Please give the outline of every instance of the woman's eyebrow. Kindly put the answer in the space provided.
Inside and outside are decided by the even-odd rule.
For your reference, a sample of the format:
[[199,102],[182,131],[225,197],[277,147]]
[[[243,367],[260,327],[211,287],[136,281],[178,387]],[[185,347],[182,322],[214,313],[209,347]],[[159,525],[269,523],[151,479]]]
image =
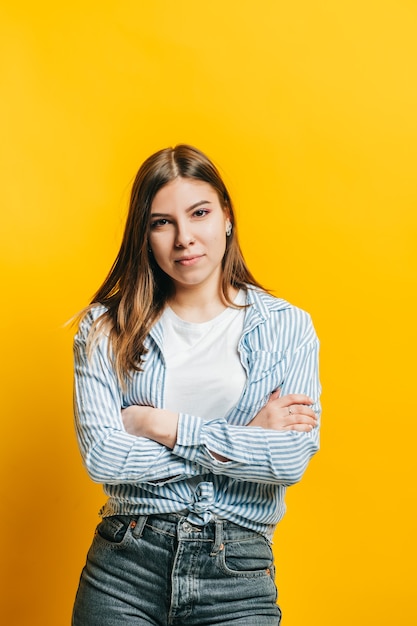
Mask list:
[[189,212],[201,205],[206,204],[211,204],[211,202],[207,200],[201,200],[192,205],[188,208],[187,207],[186,212]]
[[[186,210],[187,213],[202,205],[207,204],[211,204],[211,202],[207,200],[201,200],[188,207]],[[167,217],[171,215],[168,213],[156,212],[152,212],[150,217]]]

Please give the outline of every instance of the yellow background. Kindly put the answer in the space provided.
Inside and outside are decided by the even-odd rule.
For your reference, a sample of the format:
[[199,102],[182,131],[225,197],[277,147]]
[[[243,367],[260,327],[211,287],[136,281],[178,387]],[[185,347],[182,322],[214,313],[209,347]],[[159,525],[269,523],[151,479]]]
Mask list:
[[100,487],[89,482],[79,456],[72,427],[72,333],[62,323],[86,304],[106,274],[119,246],[132,178],[143,159],[157,149],[180,142],[194,143],[219,163],[237,204],[242,245],[251,269],[265,285],[311,313],[322,342],[323,422],[322,451],[312,462],[303,481],[289,491],[288,512],[275,537],[278,582],[285,626],[416,625],[415,591],[416,325],[415,297],[417,202],[417,3],[413,0],[268,0],[87,1],[60,2],[3,0],[0,10],[1,237],[1,524],[2,622],[10,626],[67,626],[79,575],[103,499]]

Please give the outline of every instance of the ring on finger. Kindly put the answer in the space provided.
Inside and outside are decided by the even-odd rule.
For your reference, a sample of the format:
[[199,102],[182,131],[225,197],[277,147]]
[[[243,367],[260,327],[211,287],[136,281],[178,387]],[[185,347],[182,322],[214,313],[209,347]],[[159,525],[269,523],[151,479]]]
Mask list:
[[288,407],[288,415],[292,415],[293,413],[292,409],[290,408],[292,407]]

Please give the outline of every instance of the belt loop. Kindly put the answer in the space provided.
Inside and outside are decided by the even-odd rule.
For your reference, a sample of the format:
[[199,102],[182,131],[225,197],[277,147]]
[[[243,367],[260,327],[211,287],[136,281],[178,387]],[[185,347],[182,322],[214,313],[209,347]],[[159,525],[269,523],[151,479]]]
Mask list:
[[212,550],[209,556],[215,556],[224,549],[223,538],[223,520],[215,519],[214,542]]
[[138,539],[142,536],[143,530],[145,525],[148,518],[147,514],[142,516],[138,516],[137,519],[132,519],[130,523],[130,527],[132,531],[132,536]]

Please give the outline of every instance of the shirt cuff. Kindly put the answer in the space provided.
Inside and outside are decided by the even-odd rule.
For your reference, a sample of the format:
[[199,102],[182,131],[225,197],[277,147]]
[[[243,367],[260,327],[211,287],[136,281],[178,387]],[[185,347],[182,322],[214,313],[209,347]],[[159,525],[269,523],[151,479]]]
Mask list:
[[176,455],[189,460],[194,461],[198,453],[198,449],[202,442],[202,434],[203,420],[198,417],[183,413],[179,413],[177,432],[177,438],[173,453]]

